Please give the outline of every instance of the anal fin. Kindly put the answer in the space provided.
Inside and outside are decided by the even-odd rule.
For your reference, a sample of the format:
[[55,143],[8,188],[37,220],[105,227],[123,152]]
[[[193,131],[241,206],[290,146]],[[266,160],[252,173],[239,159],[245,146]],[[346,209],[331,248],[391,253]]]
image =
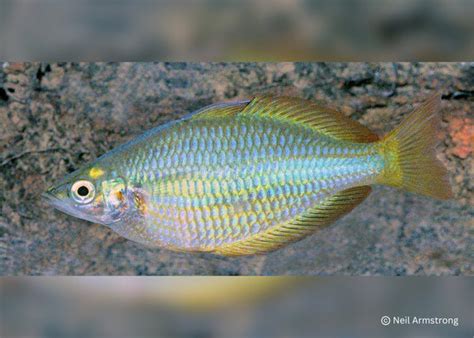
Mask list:
[[370,186],[361,186],[348,189],[337,193],[327,198],[314,207],[292,220],[275,226],[262,233],[257,234],[249,238],[219,247],[213,252],[228,256],[233,256],[259,254],[277,249],[291,242],[297,241],[314,232],[327,226],[346,214],[358,205],[370,194],[371,190]]

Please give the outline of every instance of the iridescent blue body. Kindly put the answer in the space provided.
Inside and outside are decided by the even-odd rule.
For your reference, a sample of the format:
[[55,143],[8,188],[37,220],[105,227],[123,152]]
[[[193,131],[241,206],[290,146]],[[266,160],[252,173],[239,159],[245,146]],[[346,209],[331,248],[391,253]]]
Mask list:
[[110,162],[105,159],[99,164],[114,176],[126,178],[127,186],[139,190],[146,202],[146,212],[130,214],[131,218],[126,218],[114,224],[113,228],[124,236],[140,242],[195,250],[204,248],[211,250],[225,243],[231,243],[262,232],[278,224],[292,219],[317,204],[326,197],[351,187],[371,184],[383,168],[383,161],[374,144],[346,142],[339,141],[301,125],[293,125],[273,119],[227,116],[222,118],[189,120],[163,127],[132,145],[127,146],[115,153]]

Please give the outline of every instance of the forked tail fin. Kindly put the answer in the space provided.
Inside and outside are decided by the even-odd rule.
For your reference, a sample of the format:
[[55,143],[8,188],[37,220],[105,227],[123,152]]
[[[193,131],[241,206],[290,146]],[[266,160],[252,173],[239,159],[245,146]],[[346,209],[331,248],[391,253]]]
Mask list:
[[452,197],[452,191],[448,179],[446,169],[436,157],[435,151],[436,139],[436,133],[440,122],[439,111],[441,99],[440,95],[434,95],[415,110],[396,128],[380,141],[381,151],[385,159],[385,167],[380,179],[380,183],[396,187],[408,191],[440,199],[448,199]]

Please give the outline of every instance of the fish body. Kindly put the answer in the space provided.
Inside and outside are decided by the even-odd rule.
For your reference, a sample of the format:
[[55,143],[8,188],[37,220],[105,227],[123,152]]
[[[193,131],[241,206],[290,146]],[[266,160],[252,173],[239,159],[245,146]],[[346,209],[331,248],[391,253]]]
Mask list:
[[[330,223],[356,206],[370,193],[370,185],[381,183],[405,188],[404,173],[400,166],[400,142],[394,137],[382,141],[365,127],[333,110],[315,105],[305,100],[290,98],[258,97],[250,101],[212,105],[182,119],[156,128],[99,158],[91,164],[68,176],[47,194],[52,204],[64,211],[79,217],[107,225],[122,236],[146,245],[163,247],[179,251],[204,251],[231,255],[250,254],[268,251],[301,238]],[[64,202],[66,194],[71,195],[71,182],[90,182],[89,190],[94,190],[94,199],[83,208]],[[440,190],[430,194],[438,197],[448,195]],[[420,154],[419,163],[426,164]]]

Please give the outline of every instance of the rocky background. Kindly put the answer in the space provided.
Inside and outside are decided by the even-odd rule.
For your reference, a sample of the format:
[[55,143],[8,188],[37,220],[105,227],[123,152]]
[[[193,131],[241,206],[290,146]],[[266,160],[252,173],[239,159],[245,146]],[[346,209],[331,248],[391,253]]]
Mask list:
[[[283,274],[342,275],[472,275],[474,271],[474,196],[473,191],[474,63],[143,63],[3,63],[0,72],[0,205],[0,275],[276,275]],[[73,218],[49,207],[38,197],[46,188],[61,177],[147,129],[177,118],[210,103],[246,98],[259,93],[286,94],[319,101],[339,107],[344,113],[380,134],[388,132],[417,104],[433,92],[443,93],[442,126],[439,135],[438,157],[448,168],[455,198],[449,201],[438,201],[384,187],[376,187],[370,197],[350,214],[319,233],[267,255],[237,258],[220,257],[208,254],[187,254],[147,248],[120,237],[106,227]]]

